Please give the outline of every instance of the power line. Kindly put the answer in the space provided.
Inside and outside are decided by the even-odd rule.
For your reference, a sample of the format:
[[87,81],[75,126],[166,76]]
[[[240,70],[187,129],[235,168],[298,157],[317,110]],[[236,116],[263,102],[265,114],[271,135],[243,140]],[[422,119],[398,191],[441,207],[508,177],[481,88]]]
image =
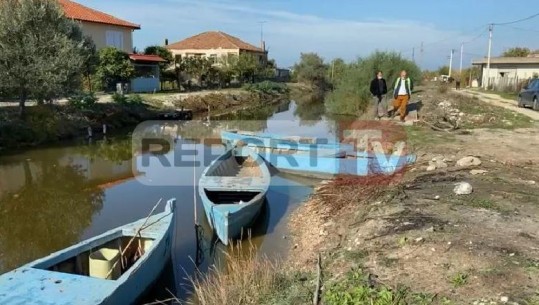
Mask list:
[[484,29],[486,30],[483,30],[480,34],[468,41],[462,43],[464,44],[468,44],[473,42],[484,36],[488,31],[488,29]]
[[537,13],[528,17],[513,21],[509,22],[499,23],[494,23],[491,25],[508,25],[517,23],[529,20],[534,18],[538,16],[539,16],[539,13]]
[[[426,43],[423,45],[424,47],[433,45],[448,41],[458,36],[463,35],[463,33],[461,33],[456,35],[447,37],[438,41],[427,43]],[[483,33],[485,31],[485,27],[489,25],[487,24],[484,25],[479,26],[481,27],[477,27],[467,32],[472,33],[479,31],[477,30],[482,30]]]
[[524,31],[535,32],[539,33],[539,30],[533,29],[522,28],[505,25],[501,25],[504,27],[516,30]]

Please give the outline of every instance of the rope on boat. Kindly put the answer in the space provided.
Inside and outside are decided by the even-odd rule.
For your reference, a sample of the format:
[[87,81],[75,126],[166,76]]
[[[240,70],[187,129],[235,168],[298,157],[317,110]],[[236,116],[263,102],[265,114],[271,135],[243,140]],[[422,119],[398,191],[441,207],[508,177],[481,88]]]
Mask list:
[[159,199],[159,200],[156,204],[152,209],[149,214],[146,218],[144,222],[137,230],[133,236],[129,241],[127,245],[121,252],[120,256],[120,260],[116,261],[110,269],[105,278],[108,278],[112,273],[119,261],[123,261],[122,260],[125,254],[130,247],[133,242],[141,233],[141,231],[148,227],[146,225],[148,221],[162,201],[162,199]]

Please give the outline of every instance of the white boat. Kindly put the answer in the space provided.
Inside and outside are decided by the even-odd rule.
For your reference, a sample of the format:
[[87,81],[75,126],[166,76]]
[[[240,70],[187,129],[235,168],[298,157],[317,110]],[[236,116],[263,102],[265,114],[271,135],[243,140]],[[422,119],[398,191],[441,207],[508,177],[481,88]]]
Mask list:
[[134,304],[151,286],[160,275],[169,258],[174,237],[175,211],[175,198],[167,202],[164,212],[148,217],[112,230],[37,260],[0,276],[0,304],[5,305],[23,304],[28,305],[90,305]]

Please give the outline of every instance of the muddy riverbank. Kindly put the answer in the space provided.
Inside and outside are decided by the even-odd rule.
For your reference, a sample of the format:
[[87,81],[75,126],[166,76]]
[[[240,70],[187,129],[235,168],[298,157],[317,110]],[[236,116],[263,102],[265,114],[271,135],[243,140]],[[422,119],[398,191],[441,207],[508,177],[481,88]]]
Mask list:
[[[343,177],[321,183],[307,201],[294,211],[288,220],[290,251],[285,259],[270,264],[262,257],[244,261],[248,267],[235,274],[213,274],[219,281],[198,282],[197,291],[207,292],[202,305],[222,304],[224,299],[251,304],[313,304],[313,297],[318,294],[323,305],[353,304],[538,304],[539,272],[539,185],[539,164],[536,158],[539,135],[539,126],[525,116],[485,103],[480,100],[442,92],[435,86],[423,88],[414,96],[422,101],[413,106],[419,109],[419,119],[413,126],[405,126],[407,150],[419,158],[415,164],[392,176],[378,176],[365,178]],[[456,183],[467,182],[473,189],[468,195],[455,193]],[[227,278],[234,278],[253,289],[227,283]],[[220,287],[218,294],[210,293],[216,284]]]
[[[300,206],[292,216],[289,226],[294,235],[292,251],[285,264],[291,271],[307,273],[306,280],[314,288],[318,253],[322,259],[322,291],[324,304],[360,304],[373,302],[379,304],[520,304],[537,304],[539,283],[539,177],[539,163],[534,155],[539,144],[539,127],[532,122],[507,110],[491,106],[477,99],[462,100],[453,94],[441,94],[432,89],[425,89],[423,101],[422,118],[431,119],[430,124],[410,127],[408,131],[409,141],[418,157],[418,162],[399,175],[366,179],[339,179],[320,185],[306,204]],[[431,128],[437,119],[448,115],[442,107],[460,108],[456,113],[462,127],[451,132]],[[468,182],[474,189],[469,195],[455,195],[455,183]],[[481,164],[463,165],[459,160],[471,156],[477,157]],[[303,282],[296,282],[296,288],[305,286]],[[293,288],[287,291],[292,294],[300,290]]]
[[189,109],[195,115],[200,116],[235,112],[241,109],[254,108],[275,104],[288,99],[288,94],[273,94],[255,93],[239,90],[232,93],[214,93],[203,95],[197,94],[180,99],[176,99],[173,95],[159,95],[159,98],[145,97],[144,103],[140,104],[126,105],[111,103],[98,103],[87,109],[81,110],[67,104],[57,105],[42,105],[30,106],[24,119],[19,118],[17,107],[0,107],[0,151],[36,146],[61,142],[88,135],[88,127],[92,128],[94,135],[102,135],[103,125],[107,125],[107,132],[112,133],[132,127],[144,121],[159,119],[161,114],[181,108]]

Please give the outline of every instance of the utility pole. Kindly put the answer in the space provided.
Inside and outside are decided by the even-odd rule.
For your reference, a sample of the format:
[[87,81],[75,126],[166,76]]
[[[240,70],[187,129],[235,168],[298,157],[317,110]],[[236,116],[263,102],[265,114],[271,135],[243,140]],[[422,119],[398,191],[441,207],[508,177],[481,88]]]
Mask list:
[[484,89],[488,89],[490,80],[490,70],[491,52],[492,46],[493,26],[495,25],[491,24],[489,26],[489,41],[488,48],[487,63],[486,82],[483,76],[483,87]]
[[424,43],[422,41],[421,43],[420,52],[419,67],[420,65],[420,69],[423,63],[423,58],[424,46],[423,48]]
[[462,78],[463,59],[464,49],[464,43],[461,44],[460,57],[460,65],[459,74],[459,78]]
[[450,55],[449,71],[449,73],[448,77],[451,77],[452,71],[452,67],[453,57],[454,49],[452,49]]
[[415,46],[412,50],[412,60],[415,64]]
[[259,22],[260,24],[260,33],[261,45],[264,45],[264,31],[263,33],[264,28],[264,24],[268,22],[265,21],[261,21]]
[[331,79],[332,84],[334,80],[334,76],[335,62],[335,58],[332,62],[331,78]]

